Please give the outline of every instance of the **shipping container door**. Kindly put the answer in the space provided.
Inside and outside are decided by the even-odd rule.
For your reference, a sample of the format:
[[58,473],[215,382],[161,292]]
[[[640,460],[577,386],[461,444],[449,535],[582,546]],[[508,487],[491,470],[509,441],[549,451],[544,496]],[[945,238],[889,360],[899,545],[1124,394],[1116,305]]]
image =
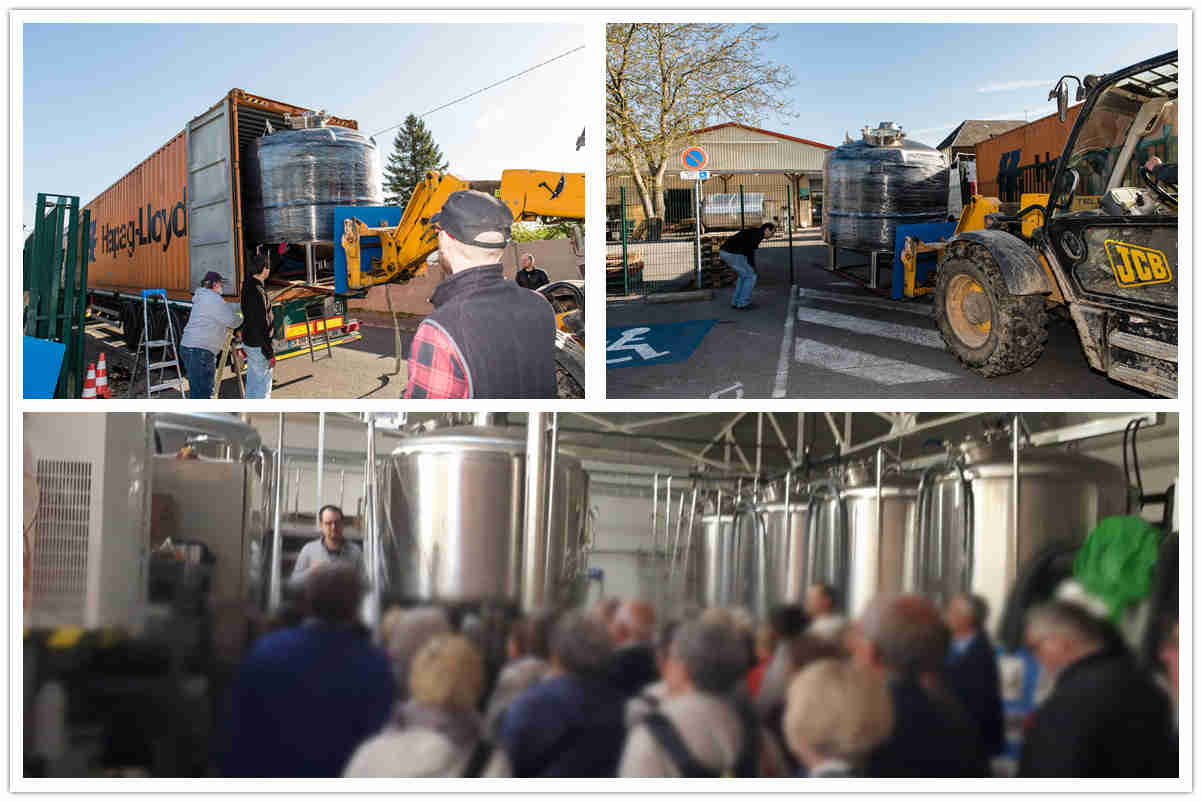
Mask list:
[[190,287],[196,288],[207,271],[214,270],[222,275],[225,295],[235,295],[239,288],[236,266],[233,220],[233,195],[232,191],[229,102],[228,97],[204,114],[192,120],[187,126],[188,202],[188,222],[190,257]]

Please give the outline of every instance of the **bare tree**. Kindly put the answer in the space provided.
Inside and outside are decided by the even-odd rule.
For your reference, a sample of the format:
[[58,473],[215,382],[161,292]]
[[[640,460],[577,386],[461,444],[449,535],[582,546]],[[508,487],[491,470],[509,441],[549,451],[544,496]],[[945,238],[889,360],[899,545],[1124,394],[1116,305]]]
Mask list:
[[757,125],[768,114],[796,116],[784,91],[795,84],[791,68],[765,60],[760,47],[776,37],[760,25],[641,23],[607,24],[607,147],[623,159],[633,178],[647,219],[664,218],[664,172],[694,130],[725,120]]

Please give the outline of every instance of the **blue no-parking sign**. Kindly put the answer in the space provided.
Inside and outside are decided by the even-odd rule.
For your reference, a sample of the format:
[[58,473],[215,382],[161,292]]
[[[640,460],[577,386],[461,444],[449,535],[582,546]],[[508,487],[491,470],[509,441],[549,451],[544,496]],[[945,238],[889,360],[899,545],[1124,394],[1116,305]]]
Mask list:
[[606,362],[609,369],[676,362],[687,359],[698,346],[717,320],[698,320],[667,324],[620,326],[607,328],[606,337]]
[[708,155],[704,148],[697,146],[691,146],[682,151],[681,161],[684,168],[690,170],[699,170],[705,167],[708,163]]

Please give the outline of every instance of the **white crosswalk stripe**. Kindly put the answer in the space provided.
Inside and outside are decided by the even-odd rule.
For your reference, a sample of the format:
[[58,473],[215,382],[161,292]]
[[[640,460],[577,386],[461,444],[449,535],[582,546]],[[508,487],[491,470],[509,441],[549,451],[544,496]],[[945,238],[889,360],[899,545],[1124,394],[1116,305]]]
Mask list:
[[801,322],[887,339],[901,341],[916,345],[942,350],[945,344],[938,331],[921,327],[892,323],[809,307],[801,306],[797,308],[797,319]]
[[804,300],[826,301],[859,306],[867,306],[928,317],[934,317],[934,310],[930,304],[920,301],[897,301],[872,296],[847,294],[803,287],[798,289],[798,298]]
[[846,348],[800,337],[795,340],[794,357],[796,362],[886,385],[895,385],[954,379],[958,375],[894,359],[867,352]]

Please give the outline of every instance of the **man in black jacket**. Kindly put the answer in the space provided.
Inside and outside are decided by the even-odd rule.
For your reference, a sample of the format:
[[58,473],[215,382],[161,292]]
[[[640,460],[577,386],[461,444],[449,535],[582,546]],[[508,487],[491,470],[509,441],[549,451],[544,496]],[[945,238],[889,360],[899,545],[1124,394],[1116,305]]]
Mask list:
[[995,649],[985,630],[985,625],[988,618],[988,604],[982,597],[964,593],[952,597],[945,610],[944,619],[952,636],[945,675],[948,684],[978,727],[987,757],[994,757],[1004,750],[1003,710],[1000,689],[1000,680]]
[[864,770],[869,777],[979,777],[987,775],[986,761],[973,723],[951,692],[943,685],[941,675],[950,637],[934,604],[918,594],[874,599],[856,623],[849,640],[854,664],[887,682],[893,703],[894,727],[891,736],[869,754]]
[[610,665],[610,684],[628,697],[636,696],[647,686],[658,681],[660,677],[652,640],[655,630],[655,612],[651,605],[637,599],[622,604],[608,629],[615,648]]
[[1172,714],[1168,698],[1136,664],[1131,654],[1119,645],[1112,626],[1074,603],[1058,601],[1033,609],[1028,615],[1026,641],[1042,669],[1053,675],[1055,685],[1049,697],[1037,708],[1025,739],[1018,770],[1019,777],[1178,777],[1178,759],[1173,737]]
[[727,239],[720,248],[719,256],[722,261],[738,273],[739,278],[736,284],[731,303],[732,308],[741,309],[749,308],[751,296],[757,277],[755,268],[756,262],[756,252],[762,240],[772,235],[776,229],[773,223],[766,223],[758,228],[744,229]]
[[248,399],[270,399],[272,384],[272,374],[275,361],[272,339],[272,320],[271,305],[264,285],[270,272],[270,260],[265,254],[255,254],[250,261],[251,270],[247,273],[241,291],[241,307],[244,320],[242,328],[242,340],[247,359],[247,375],[244,396]]
[[529,290],[536,290],[551,282],[546,272],[536,267],[533,253],[523,253],[519,260],[519,267],[515,279],[518,285]]
[[404,398],[553,398],[557,396],[555,354],[555,315],[549,302],[503,278],[501,262],[504,248],[510,237],[513,218],[509,208],[495,197],[478,191],[462,190],[451,194],[431,222],[438,225],[439,263],[451,275],[439,284],[430,300],[435,309],[419,327],[410,346],[409,379]]

